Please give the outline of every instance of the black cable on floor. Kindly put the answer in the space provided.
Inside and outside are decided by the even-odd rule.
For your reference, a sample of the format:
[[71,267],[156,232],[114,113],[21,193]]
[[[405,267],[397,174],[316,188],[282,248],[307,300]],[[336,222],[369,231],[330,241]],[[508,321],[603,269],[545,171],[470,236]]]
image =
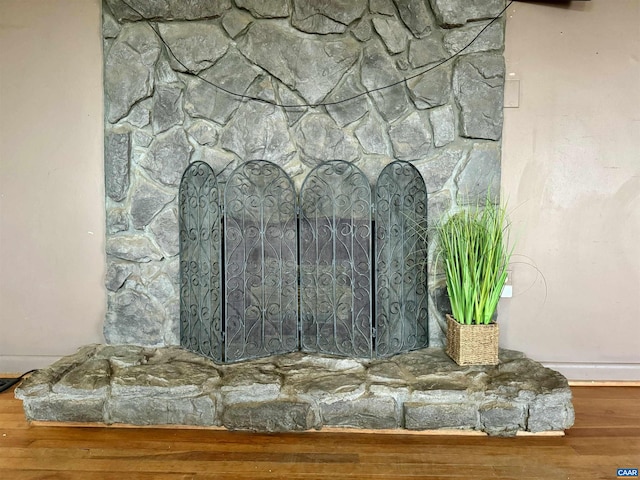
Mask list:
[[27,375],[32,373],[36,371],[35,369],[26,372],[16,378],[0,378],[0,393],[9,390],[13,386],[21,382]]

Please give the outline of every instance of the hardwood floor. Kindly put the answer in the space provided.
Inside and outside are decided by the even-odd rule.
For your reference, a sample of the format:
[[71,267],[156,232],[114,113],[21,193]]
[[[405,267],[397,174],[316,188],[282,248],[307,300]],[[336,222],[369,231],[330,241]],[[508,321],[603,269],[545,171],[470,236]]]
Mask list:
[[640,468],[640,387],[573,387],[576,424],[564,437],[520,437],[508,439],[470,436],[436,436],[322,432],[287,434],[255,434],[199,429],[73,427],[29,425],[24,419],[21,402],[14,399],[12,391],[0,394],[0,479],[81,479],[85,480],[174,479],[213,479],[220,480],[269,479],[306,480],[377,479],[564,479],[615,479],[617,468]]

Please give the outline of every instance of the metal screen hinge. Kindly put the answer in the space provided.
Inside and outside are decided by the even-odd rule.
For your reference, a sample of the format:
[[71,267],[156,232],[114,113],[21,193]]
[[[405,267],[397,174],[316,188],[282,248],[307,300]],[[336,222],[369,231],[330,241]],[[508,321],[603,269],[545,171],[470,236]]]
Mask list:
[[372,338],[377,338],[377,331],[376,327],[372,327]]

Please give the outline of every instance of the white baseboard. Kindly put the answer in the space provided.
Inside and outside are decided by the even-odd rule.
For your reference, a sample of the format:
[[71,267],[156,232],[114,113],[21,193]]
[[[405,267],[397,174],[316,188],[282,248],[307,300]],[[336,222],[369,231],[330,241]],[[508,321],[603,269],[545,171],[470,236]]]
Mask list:
[[0,355],[0,373],[9,374],[21,374],[30,370],[43,368],[47,367],[61,358],[63,355],[56,356],[44,355],[33,356],[25,355]]
[[544,366],[558,371],[564,375],[570,381],[631,381],[636,382],[640,381],[640,363],[577,363],[561,362],[557,363],[549,362],[542,362]]

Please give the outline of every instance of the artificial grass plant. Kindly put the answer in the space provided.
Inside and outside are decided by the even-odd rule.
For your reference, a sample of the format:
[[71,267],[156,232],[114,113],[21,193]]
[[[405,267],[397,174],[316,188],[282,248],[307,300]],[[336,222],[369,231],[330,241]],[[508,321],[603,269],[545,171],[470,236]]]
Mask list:
[[507,250],[508,237],[506,219],[506,212],[504,208],[491,202],[488,195],[484,206],[461,211],[453,215],[437,227],[440,249],[439,258],[444,262],[447,290],[455,320],[462,324],[491,324],[504,285],[507,278],[507,269],[512,250]]

